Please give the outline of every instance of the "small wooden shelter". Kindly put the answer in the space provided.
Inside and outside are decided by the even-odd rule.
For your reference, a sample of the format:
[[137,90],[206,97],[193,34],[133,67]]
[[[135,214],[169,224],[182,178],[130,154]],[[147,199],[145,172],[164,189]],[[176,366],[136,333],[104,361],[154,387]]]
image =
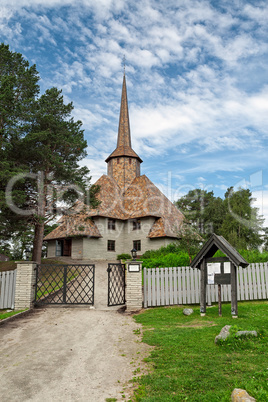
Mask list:
[[[200,311],[201,315],[205,315],[206,311],[206,291],[207,285],[211,285],[218,284],[219,300],[219,313],[221,316],[221,284],[231,284],[231,313],[233,317],[237,317],[238,312],[237,309],[237,267],[241,266],[243,268],[247,267],[249,264],[225,238],[216,234],[212,234],[211,238],[208,240],[193,260],[190,265],[193,268],[197,268],[201,270],[200,303]],[[220,250],[224,253],[226,257],[213,257],[218,250]]]

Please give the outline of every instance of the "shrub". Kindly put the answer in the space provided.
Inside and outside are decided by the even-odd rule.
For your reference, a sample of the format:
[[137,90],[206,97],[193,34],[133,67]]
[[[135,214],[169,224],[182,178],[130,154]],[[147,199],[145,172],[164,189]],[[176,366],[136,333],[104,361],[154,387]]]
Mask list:
[[143,266],[147,268],[164,267],[172,267],[185,266],[189,266],[190,263],[189,256],[186,252],[182,252],[178,253],[169,253],[165,255],[161,255],[150,258],[146,258],[148,259],[142,257],[143,262]]
[[117,260],[127,260],[131,259],[131,256],[130,255],[126,253],[122,253],[122,254],[117,255]]

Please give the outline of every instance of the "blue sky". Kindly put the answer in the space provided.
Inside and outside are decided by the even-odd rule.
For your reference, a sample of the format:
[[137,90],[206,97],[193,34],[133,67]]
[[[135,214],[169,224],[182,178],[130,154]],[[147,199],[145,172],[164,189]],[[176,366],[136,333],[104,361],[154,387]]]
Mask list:
[[164,192],[173,200],[195,188],[213,190],[215,195],[223,197],[226,189],[231,186],[242,186],[250,188],[257,199],[257,205],[268,220],[267,140],[268,136],[268,3],[264,1],[218,0],[174,0],[163,1],[157,0],[0,0],[0,39],[14,51],[20,52],[31,64],[36,63],[41,79],[41,93],[53,85],[63,90],[64,100],[74,102],[74,117],[83,121],[83,126],[88,144],[88,157],[82,162],[90,168],[93,182],[106,171],[105,159],[114,150],[116,143],[123,72],[122,62],[124,54],[126,59],[126,74],[133,148],[143,160],[142,171]]

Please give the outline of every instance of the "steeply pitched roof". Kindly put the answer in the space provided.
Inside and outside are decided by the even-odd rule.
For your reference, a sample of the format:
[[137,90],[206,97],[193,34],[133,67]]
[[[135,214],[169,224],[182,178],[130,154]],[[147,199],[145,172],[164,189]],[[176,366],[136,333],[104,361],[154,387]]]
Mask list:
[[73,230],[73,227],[83,226],[85,217],[89,217],[100,216],[123,220],[153,216],[156,220],[152,227],[148,233],[148,238],[165,237],[172,237],[176,238],[178,235],[178,230],[183,220],[183,215],[171,202],[145,175],[135,178],[124,194],[121,191],[114,179],[104,174],[95,184],[100,186],[100,191],[97,196],[101,203],[97,208],[93,209],[78,201],[70,210],[70,216],[72,221],[72,225],[68,224],[63,220],[60,226],[47,236],[44,240],[49,240],[53,238],[71,237],[79,234],[100,237],[100,234],[96,232],[90,222],[90,226],[85,226],[85,232]]
[[134,179],[130,186],[127,189],[124,195],[124,209],[129,219],[134,218],[139,218],[147,216],[151,216],[157,218],[161,218],[161,220],[155,222],[148,235],[150,238],[167,236],[170,237],[177,237],[179,228],[182,223],[184,216],[164,194],[150,181],[145,174]]
[[249,265],[247,262],[233,246],[222,236],[217,235],[213,234],[198,253],[191,263],[191,268],[200,268],[200,265],[203,259],[213,257],[217,250],[221,250],[229,259],[233,264],[237,266],[246,267]]
[[98,194],[97,193],[97,198],[101,201],[100,205],[95,209],[88,208],[87,212],[89,216],[100,216],[109,217],[115,219],[126,219],[123,209],[123,204],[122,193],[120,188],[116,182],[112,177],[106,175],[102,175],[95,184],[100,186],[100,190]]
[[119,125],[118,132],[117,147],[110,155],[106,160],[107,163],[111,158],[116,157],[122,156],[133,157],[137,158],[141,162],[142,162],[141,158],[135,153],[131,146],[131,142],[130,127],[128,107],[127,94],[125,74],[124,73],[123,81],[120,112]]
[[86,236],[98,238],[102,237],[97,227],[93,221],[89,218],[87,214],[82,213],[80,214],[71,215],[67,216],[63,216],[59,221],[60,225],[45,237],[44,240],[49,240],[65,238],[67,237]]

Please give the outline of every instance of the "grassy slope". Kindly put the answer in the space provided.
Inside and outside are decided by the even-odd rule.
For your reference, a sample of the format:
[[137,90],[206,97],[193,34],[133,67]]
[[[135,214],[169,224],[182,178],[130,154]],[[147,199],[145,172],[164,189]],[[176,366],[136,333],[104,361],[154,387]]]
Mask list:
[[[200,317],[199,308],[194,306],[194,314],[188,317],[183,315],[181,307],[159,308],[149,309],[135,317],[137,322],[142,323],[144,327],[144,342],[156,346],[149,359],[154,368],[151,374],[143,377],[138,381],[139,387],[134,400],[146,402],[151,401],[229,401],[232,390],[236,387],[245,389],[259,401],[268,401],[268,363],[267,359],[268,349],[268,338],[266,330],[268,329],[268,302],[245,302],[238,305],[239,318],[235,320],[231,318],[231,309],[230,304],[223,304],[223,317],[219,318],[217,306],[208,309],[206,317]],[[235,325],[242,329],[255,329],[260,333],[259,338],[228,342],[220,346],[214,344],[215,337],[225,324]]]

